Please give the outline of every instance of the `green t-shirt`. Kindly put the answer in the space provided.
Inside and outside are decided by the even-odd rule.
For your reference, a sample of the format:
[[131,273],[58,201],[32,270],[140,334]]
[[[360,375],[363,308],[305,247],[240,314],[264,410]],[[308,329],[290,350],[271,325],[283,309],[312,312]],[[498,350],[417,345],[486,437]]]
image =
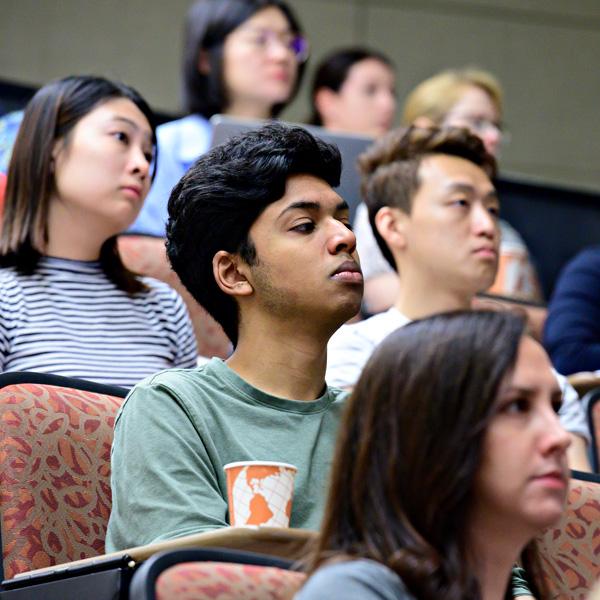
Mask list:
[[330,387],[323,396],[314,401],[294,401],[274,397],[249,385],[219,359],[213,359],[204,366],[192,370],[176,369],[165,371],[144,380],[132,390],[117,417],[111,457],[112,509],[106,540],[107,552],[228,526],[226,478],[222,467],[229,462],[255,460],[287,462],[297,467],[290,527],[319,529],[327,493],[327,482],[346,392]]

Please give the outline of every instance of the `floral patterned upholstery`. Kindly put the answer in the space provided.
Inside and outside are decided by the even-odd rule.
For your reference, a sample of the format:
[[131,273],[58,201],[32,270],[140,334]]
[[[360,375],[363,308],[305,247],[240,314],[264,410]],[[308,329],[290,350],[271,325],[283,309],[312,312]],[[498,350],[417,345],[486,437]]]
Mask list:
[[305,575],[301,573],[277,568],[242,564],[209,562],[189,562],[178,564],[166,570],[158,577],[156,585],[156,600],[202,600],[206,599],[231,600],[288,600],[292,598],[305,580]]
[[111,507],[110,472],[110,451],[113,435],[114,418],[124,399],[71,388],[29,383],[8,385],[0,390],[0,499],[4,573],[6,579],[26,570],[54,565],[104,553],[105,534]]
[[600,578],[600,483],[572,479],[567,506],[564,515],[558,523],[544,532],[536,542],[541,556],[543,574],[550,592],[550,598],[576,600],[584,600],[596,581]]

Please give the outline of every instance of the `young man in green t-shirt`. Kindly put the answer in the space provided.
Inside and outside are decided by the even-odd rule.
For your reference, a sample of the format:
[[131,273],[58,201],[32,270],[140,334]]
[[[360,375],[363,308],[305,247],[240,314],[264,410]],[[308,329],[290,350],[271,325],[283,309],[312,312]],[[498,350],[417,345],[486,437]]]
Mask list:
[[235,461],[258,460],[289,462],[298,467],[290,526],[318,529],[326,492],[326,483],[341,411],[343,392],[325,385],[326,347],[330,335],[359,310],[363,287],[347,205],[332,188],[339,183],[341,161],[338,149],[315,138],[303,129],[271,124],[227,142],[199,159],[171,192],[167,230],[167,252],[175,271],[196,300],[221,324],[236,349],[226,362],[214,359],[198,369],[165,371],[140,382],[129,395],[116,421],[112,457],[113,507],[106,540],[107,552],[226,526],[228,521],[224,464]]

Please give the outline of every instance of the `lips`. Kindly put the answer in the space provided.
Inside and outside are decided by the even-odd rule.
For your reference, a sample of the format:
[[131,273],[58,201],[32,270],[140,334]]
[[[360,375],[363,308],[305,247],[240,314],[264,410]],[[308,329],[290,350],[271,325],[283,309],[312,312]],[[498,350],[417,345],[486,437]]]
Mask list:
[[142,187],[138,185],[125,185],[127,186],[122,186],[121,189],[122,190],[130,195],[140,198],[142,194]]
[[563,471],[559,469],[555,469],[546,472],[539,475],[534,476],[532,479],[542,484],[546,487],[557,488],[562,489],[566,489],[568,482],[568,478],[567,474]]
[[337,280],[353,283],[363,283],[363,278],[361,270],[358,264],[355,261],[349,260],[344,262],[332,273],[331,278]]
[[482,258],[486,258],[493,259],[497,258],[498,254],[496,248],[492,246],[483,246],[478,248],[473,251],[474,254]]

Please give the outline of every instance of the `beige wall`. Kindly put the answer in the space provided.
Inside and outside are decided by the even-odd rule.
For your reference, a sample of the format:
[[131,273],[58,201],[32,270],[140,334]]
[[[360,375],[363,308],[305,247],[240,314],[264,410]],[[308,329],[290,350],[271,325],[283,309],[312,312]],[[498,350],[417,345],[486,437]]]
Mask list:
[[[506,89],[506,121],[513,137],[501,160],[504,171],[600,190],[600,0],[290,0],[311,37],[312,65],[328,50],[339,45],[364,43],[386,51],[397,63],[399,99],[422,79],[445,67],[475,64],[495,72]],[[28,83],[39,83],[71,73],[93,72],[119,78],[137,87],[157,109],[176,111],[179,105],[179,57],[181,49],[181,23],[189,0],[2,0],[2,18],[0,22],[0,77]],[[290,119],[303,119],[308,113],[308,92],[309,73],[299,97],[283,116]]]

